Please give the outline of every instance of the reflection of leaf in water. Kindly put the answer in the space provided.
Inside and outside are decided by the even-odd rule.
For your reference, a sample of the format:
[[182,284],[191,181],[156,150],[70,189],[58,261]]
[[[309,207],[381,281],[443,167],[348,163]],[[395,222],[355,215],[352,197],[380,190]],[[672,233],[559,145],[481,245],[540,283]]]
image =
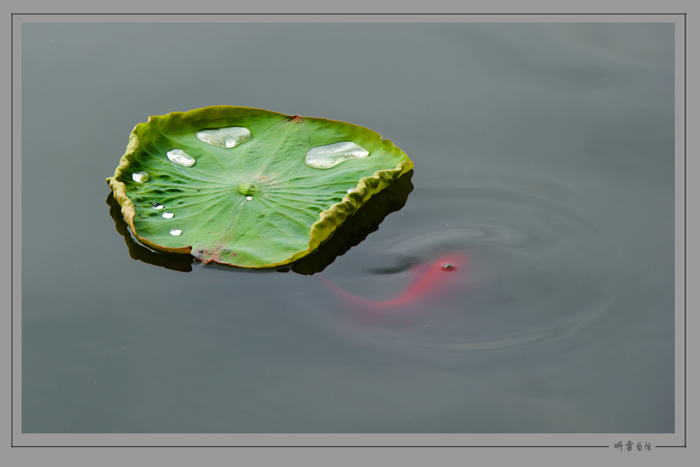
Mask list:
[[414,256],[415,257],[406,257],[402,258],[396,263],[392,265],[384,267],[368,268],[363,269],[363,272],[376,275],[384,275],[397,274],[411,269],[419,265],[425,264],[426,258]]
[[201,261],[251,268],[275,267],[289,264],[315,251],[344,222],[372,197],[390,185],[414,166],[405,153],[373,131],[343,122],[285,115],[258,109],[224,106],[218,106],[151,118],[134,128],[128,148],[113,176],[107,179],[122,209],[122,213],[134,236],[147,246],[163,252],[189,253]]

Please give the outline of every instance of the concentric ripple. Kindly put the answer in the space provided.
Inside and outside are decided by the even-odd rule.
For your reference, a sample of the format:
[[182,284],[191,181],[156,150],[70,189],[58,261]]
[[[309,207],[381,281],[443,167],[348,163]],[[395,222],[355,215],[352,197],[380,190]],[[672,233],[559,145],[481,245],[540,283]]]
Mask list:
[[[453,276],[448,277],[451,283],[424,301],[416,301],[412,307],[383,314],[381,309],[364,312],[345,305],[345,311],[335,317],[345,333],[355,338],[368,339],[389,345],[455,352],[492,350],[539,343],[574,333],[596,320],[609,309],[616,294],[620,266],[616,248],[605,234],[571,208],[557,200],[521,191],[516,187],[501,186],[485,188],[417,190],[410,199],[410,212],[401,212],[410,223],[384,235],[373,248],[386,253],[379,258],[367,256],[367,266],[354,273],[336,272],[324,276],[339,286],[364,299],[378,300],[382,290],[396,292],[398,283],[408,285],[408,268],[396,268],[396,275],[376,271],[393,271],[389,263],[412,265],[417,257],[430,264],[444,254],[457,252],[466,255],[469,263],[456,284]],[[377,267],[377,261],[386,263],[384,268]],[[366,319],[373,312],[374,318]]]

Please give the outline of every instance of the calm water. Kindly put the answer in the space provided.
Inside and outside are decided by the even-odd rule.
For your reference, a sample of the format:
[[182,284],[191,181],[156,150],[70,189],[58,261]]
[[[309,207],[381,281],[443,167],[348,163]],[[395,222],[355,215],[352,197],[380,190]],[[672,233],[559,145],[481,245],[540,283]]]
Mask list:
[[[162,432],[541,433],[672,432],[674,428],[674,96],[673,24],[24,24],[22,28],[22,424],[24,432]],[[375,130],[406,151],[415,163],[414,187],[403,209],[388,216],[377,231],[316,275],[240,272],[194,265],[188,274],[133,260],[109,213],[107,177],[113,174],[133,126],[153,115],[220,104],[258,107],[279,112],[348,121]],[[408,285],[411,265],[435,261],[448,252],[465,257],[427,299],[383,315],[364,312],[323,280],[366,300],[389,300]]]

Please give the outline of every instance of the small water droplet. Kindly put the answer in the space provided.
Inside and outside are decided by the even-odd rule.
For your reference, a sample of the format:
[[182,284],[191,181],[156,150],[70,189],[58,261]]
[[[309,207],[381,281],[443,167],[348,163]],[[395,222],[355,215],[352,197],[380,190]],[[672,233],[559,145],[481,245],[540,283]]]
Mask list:
[[306,164],[310,167],[320,169],[329,169],[347,160],[368,157],[369,151],[362,147],[352,142],[346,141],[327,145],[315,147],[308,151],[306,157]]
[[154,202],[152,205],[152,208],[155,209],[163,209],[164,205],[158,202]]
[[167,155],[168,159],[174,163],[186,167],[192,167],[195,163],[195,159],[184,151],[180,149],[173,149],[169,151],[168,150]]
[[140,183],[144,183],[149,180],[149,175],[147,172],[143,171],[139,171],[132,174],[132,179],[136,182]]
[[182,231],[179,229],[174,228],[169,231],[169,233],[173,236],[177,236],[181,235]]
[[253,199],[253,198],[252,196],[248,196],[245,198],[249,201]]
[[246,127],[230,127],[224,128],[198,131],[196,135],[199,140],[220,148],[232,148],[250,139],[251,137],[251,133]]
[[442,267],[443,270],[451,270],[455,267],[450,263],[444,263]]
[[165,211],[164,213],[163,211],[162,217],[169,219],[173,218],[174,214],[173,213],[169,211]]

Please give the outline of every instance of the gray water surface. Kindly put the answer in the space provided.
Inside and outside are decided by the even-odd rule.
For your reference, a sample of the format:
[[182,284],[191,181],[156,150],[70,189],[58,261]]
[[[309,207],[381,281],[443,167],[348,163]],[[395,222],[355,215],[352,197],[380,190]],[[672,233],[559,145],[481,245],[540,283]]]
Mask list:
[[[28,433],[274,433],[669,433],[674,431],[674,36],[673,24],[133,24],[23,23],[22,28],[22,431]],[[408,153],[415,163],[414,187],[403,209],[388,216],[380,228],[317,275],[240,272],[194,265],[188,274],[133,260],[109,213],[107,177],[113,175],[133,127],[150,116],[220,104],[256,107],[283,113],[342,120],[373,129]],[[430,298],[407,306],[406,312],[370,317],[339,295],[318,276],[365,300],[390,300],[410,281],[410,267],[456,252],[469,259]]]

